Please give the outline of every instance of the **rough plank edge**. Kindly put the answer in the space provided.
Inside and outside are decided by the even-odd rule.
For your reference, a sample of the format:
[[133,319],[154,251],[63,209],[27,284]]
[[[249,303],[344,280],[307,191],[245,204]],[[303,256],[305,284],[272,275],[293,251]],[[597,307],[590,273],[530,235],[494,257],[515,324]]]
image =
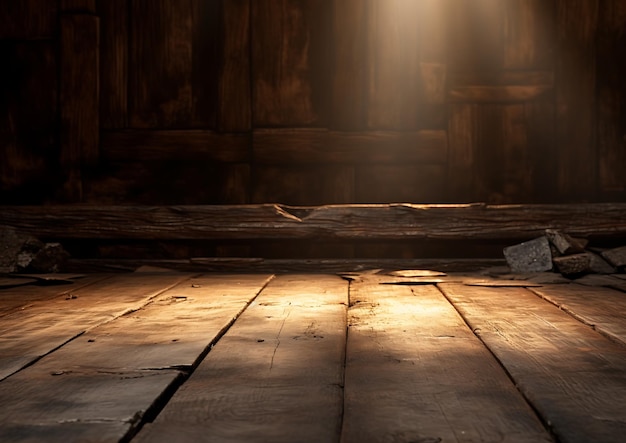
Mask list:
[[351,240],[364,239],[513,240],[527,240],[544,234],[545,229],[557,229],[574,236],[596,239],[626,237],[626,203],[557,204],[553,205],[528,205],[442,204],[422,205],[399,203],[395,204],[367,204],[296,207],[274,204],[242,205],[136,206],[92,206],[86,205],[32,206],[0,206],[0,225],[13,226],[23,232],[45,239],[145,239],[149,240],[176,239],[340,239]]

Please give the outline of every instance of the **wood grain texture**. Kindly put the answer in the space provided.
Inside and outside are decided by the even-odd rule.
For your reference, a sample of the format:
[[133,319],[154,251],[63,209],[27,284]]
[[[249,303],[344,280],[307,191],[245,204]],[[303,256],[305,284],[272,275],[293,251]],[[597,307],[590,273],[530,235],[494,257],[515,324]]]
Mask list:
[[96,13],[96,4],[97,0],[60,0],[60,10],[63,12],[69,12],[78,13],[76,12],[85,13]]
[[60,56],[60,107],[61,129],[60,141],[61,147],[60,162],[68,177],[65,187],[64,194],[69,201],[80,201],[82,197],[82,167],[92,166],[98,161],[99,153],[99,18],[91,14],[61,15]]
[[599,1],[595,0],[579,0],[573,1],[557,0],[557,32],[556,89],[556,122],[557,146],[559,150],[559,161],[557,173],[559,194],[562,201],[585,201],[595,197],[598,177],[597,173],[598,157],[594,144],[596,131],[594,117],[596,86],[596,64],[595,34],[597,29]]
[[333,61],[332,84],[332,119],[330,124],[333,129],[346,130],[364,130],[367,126],[367,92],[368,86],[367,63],[367,36],[368,32],[367,9],[367,2],[360,0],[332,1],[333,39],[332,53]]
[[57,23],[58,2],[46,0],[13,0],[0,2],[0,39],[13,39],[28,40],[51,39],[58,28]]
[[375,277],[351,283],[345,382],[345,407],[341,442],[384,441],[542,441],[547,442],[552,440],[537,418],[496,360],[474,335],[434,285],[419,286],[381,285]]
[[271,126],[323,126],[327,119],[328,48],[327,41],[329,32],[330,4],[327,0],[256,0],[251,3],[253,86],[253,122],[255,127]]
[[133,131],[112,131],[102,132],[101,150],[103,158],[112,162],[191,160],[199,162],[245,162],[249,160],[249,152],[250,137],[244,134],[223,134],[206,130],[135,130]]
[[129,9],[127,0],[107,0],[98,2],[98,12],[100,19],[101,37],[100,58],[100,128],[105,129],[124,128],[128,126],[128,65],[129,21],[128,13]]
[[256,162],[272,164],[311,163],[329,164],[340,163],[399,163],[444,164],[447,159],[447,140],[445,131],[421,131],[409,132],[387,131],[349,132],[330,131],[323,129],[258,129],[253,132],[253,142],[254,158]]
[[[0,397],[6,406],[0,414],[3,425],[0,436],[15,435],[10,441],[31,441],[39,436],[44,428],[55,441],[117,441],[129,438],[157,399],[179,375],[181,370],[192,369],[262,288],[272,276],[265,275],[213,275],[195,278],[158,296],[147,306],[93,329],[59,349],[42,361],[11,378],[11,382],[0,385]],[[77,425],[85,422],[100,425],[91,427],[91,433]]]
[[335,276],[288,275],[278,277],[269,284],[212,350],[189,379],[174,396],[155,421],[145,427],[138,437],[138,441],[197,441],[198,436],[213,441],[231,441],[316,442],[337,440],[341,423],[343,371],[346,330],[347,282]]
[[251,0],[227,0],[222,2],[221,21],[222,19],[220,39],[222,43],[221,54],[221,69],[219,73],[218,109],[218,130],[226,132],[238,132],[251,130],[252,120],[252,86],[250,81],[251,77],[250,16]]
[[284,202],[295,205],[344,204],[354,201],[354,167],[347,165],[258,165],[254,170],[251,187],[251,203]]
[[447,192],[448,199],[460,202],[471,202],[479,197],[475,189],[476,176],[474,171],[477,163],[476,155],[477,143],[477,135],[478,105],[472,104],[451,104],[449,108],[448,127],[448,135]]
[[38,204],[51,197],[59,177],[52,172],[54,159],[58,154],[58,100],[59,84],[55,73],[59,66],[54,42],[48,41],[5,42],[0,43],[0,56],[6,63],[6,68],[0,72],[0,81],[6,86],[0,96],[0,158],[0,199],[7,204]]
[[448,93],[448,99],[451,102],[484,103],[502,103],[523,102],[540,99],[553,93],[553,87],[540,85],[541,86],[472,86],[451,88]]
[[293,207],[274,204],[246,205],[138,206],[66,205],[34,206],[0,206],[0,225],[16,226],[23,232],[45,239],[168,239],[385,239],[408,239],[527,240],[543,235],[546,228],[557,229],[574,236],[594,239],[622,237],[626,235],[626,204],[597,203],[593,204],[517,205],[452,204],[448,205],[389,204],[369,205],[331,205],[315,207]]
[[419,48],[417,18],[417,2],[407,2],[400,0],[373,0],[368,3],[368,75],[369,79],[368,96],[368,128],[388,130],[416,130],[419,126],[419,105],[423,100],[421,92]]
[[626,414],[624,410],[626,375],[626,348],[609,340],[525,289],[466,286],[451,283],[439,285],[470,326],[506,368],[518,387],[561,441],[582,442],[593,441],[620,442],[626,430]]
[[626,191],[626,183],[623,172],[626,167],[626,108],[624,104],[626,100],[626,89],[623,80],[626,75],[626,62],[624,58],[616,56],[626,44],[626,4],[620,1],[612,0],[601,3],[597,34],[597,111],[598,131],[597,138],[599,162],[599,184],[600,190],[606,199],[621,200]]
[[28,309],[38,302],[56,298],[65,298],[72,292],[89,285],[110,277],[109,275],[94,274],[81,278],[75,279],[72,283],[68,283],[59,285],[53,284],[49,286],[33,285],[27,285],[18,287],[6,288],[0,289],[0,317],[16,311]]
[[401,165],[366,165],[356,167],[355,180],[355,203],[415,202],[422,203],[435,203],[445,201],[446,195],[446,170],[444,165],[423,165],[419,164],[411,165],[406,162]]
[[[105,323],[134,309],[140,308],[161,292],[190,277],[184,274],[138,275],[111,278],[75,291],[71,295],[37,303],[24,310],[4,316],[0,330],[1,342],[0,379],[5,379],[93,327]],[[112,291],[117,297],[109,297]]]
[[504,60],[503,65],[505,69],[525,70],[542,68],[549,69],[553,68],[554,62],[553,58],[555,41],[552,35],[555,16],[555,0],[513,0],[506,3],[504,22]]
[[582,322],[592,327],[597,331],[619,342],[626,344],[626,319],[624,315],[626,311],[626,299],[623,292],[604,287],[591,287],[574,284],[533,288],[532,291]]

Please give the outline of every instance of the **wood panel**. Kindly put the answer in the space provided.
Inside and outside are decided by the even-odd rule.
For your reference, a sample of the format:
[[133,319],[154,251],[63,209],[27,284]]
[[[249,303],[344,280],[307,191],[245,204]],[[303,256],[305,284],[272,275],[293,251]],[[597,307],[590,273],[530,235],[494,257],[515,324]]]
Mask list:
[[453,72],[464,71],[485,71],[502,69],[504,62],[504,27],[503,23],[505,7],[511,2],[503,2],[499,0],[462,0],[454,2],[448,10],[448,47],[449,67]]
[[408,166],[406,161],[403,165],[370,165],[357,167],[355,177],[355,203],[362,203],[410,202],[417,203],[433,203],[445,201],[446,195],[446,173],[444,165],[425,165],[417,164]]
[[58,113],[58,82],[55,74],[58,67],[54,44],[48,41],[16,42],[7,41],[0,43],[0,58],[6,63],[6,67],[0,71],[0,80],[4,86],[0,98],[0,199],[6,204],[40,203],[51,196],[59,176],[53,172],[52,164],[59,154],[57,133]]
[[126,0],[107,0],[98,2],[98,13],[100,17],[101,38],[100,55],[100,128],[107,129],[124,128],[128,126],[128,65],[129,19],[128,15],[130,3]]
[[80,13],[96,13],[96,4],[97,0],[60,0],[60,7],[61,11],[65,12]]
[[368,16],[368,74],[369,78],[368,97],[368,128],[373,129],[396,130],[417,130],[419,122],[419,104],[424,101],[421,96],[420,67],[417,18],[418,17],[417,2],[407,2],[400,0],[373,0],[369,3]]
[[58,2],[46,0],[7,0],[0,3],[0,39],[10,39],[31,40],[48,39],[52,38],[57,29],[57,22]]
[[216,123],[218,62],[217,43],[219,32],[219,0],[202,1],[197,0],[175,4],[167,0],[150,1],[144,0],[134,0],[131,7],[130,78],[130,126],[137,128],[188,128],[193,127],[214,128]]
[[220,131],[230,132],[247,131],[251,129],[252,119],[251,61],[250,34],[250,0],[224,0],[222,4],[220,41],[222,45],[221,52],[221,69],[219,75],[218,108],[218,127]]
[[364,130],[367,126],[367,95],[368,81],[367,68],[368,64],[367,55],[367,36],[369,30],[367,16],[368,12],[367,3],[361,0],[332,1],[333,44],[332,49],[333,66],[332,77],[332,118],[329,125],[334,129],[345,130]]
[[61,128],[60,141],[61,149],[60,162],[67,176],[62,193],[65,200],[78,201],[82,199],[83,167],[96,165],[99,155],[99,18],[92,15],[83,14],[61,15],[60,56],[60,112]]
[[324,126],[327,120],[329,70],[328,63],[330,19],[330,4],[328,0],[254,0],[252,4],[252,46],[253,118],[255,127],[272,126]]
[[447,140],[445,131],[423,131],[409,132],[387,131],[348,132],[330,131],[323,129],[258,129],[253,132],[253,145],[255,162],[271,164],[350,163],[401,163],[444,164],[447,158]]
[[341,424],[343,373],[346,332],[346,312],[348,283],[335,276],[290,275],[277,277],[257,298],[213,349],[189,379],[174,396],[154,422],[146,426],[138,436],[138,441],[162,442],[171,441],[190,442],[202,439],[227,441],[318,442],[338,441]]
[[626,87],[623,80],[626,76],[626,62],[624,57],[617,56],[626,45],[626,4],[620,0],[602,1],[600,12],[597,35],[597,95],[598,105],[597,109],[598,129],[597,147],[599,158],[599,186],[605,199],[622,200],[626,192],[626,183],[623,172],[626,168],[626,108],[624,104],[626,100]]
[[620,344],[614,343],[528,291],[520,288],[494,288],[458,285],[452,283],[439,285],[473,330],[490,349],[507,370],[518,387],[561,441],[583,442],[588,441],[621,442],[626,431],[626,413],[623,408],[626,394],[624,388],[626,381],[626,349]]
[[448,138],[447,191],[448,199],[460,202],[470,202],[480,198],[474,188],[476,187],[474,169],[477,161],[476,154],[477,135],[476,130],[478,114],[478,105],[472,104],[453,104],[449,106],[448,125]]
[[341,442],[384,441],[498,441],[509,440],[548,442],[551,438],[497,361],[467,327],[454,309],[433,285],[421,286],[382,285],[373,279],[351,283],[345,383],[345,405]]
[[626,236],[626,204],[597,203],[593,204],[527,205],[522,204],[494,206],[481,204],[419,205],[410,204],[374,205],[333,205],[314,207],[293,207],[274,204],[250,205],[138,206],[69,205],[29,206],[0,206],[0,224],[16,227],[22,232],[46,239],[135,239],[158,240],[191,239],[333,239],[337,240],[376,239],[504,240],[508,241],[527,240],[543,235],[547,228],[561,230],[571,235],[593,239],[618,239]]
[[[145,420],[154,415],[160,397],[176,387],[171,385],[180,380],[183,372],[192,370],[268,281],[268,275],[248,275],[214,276],[193,279],[159,296],[148,306],[95,328],[64,346],[37,364],[22,371],[0,385],[0,397],[6,406],[0,414],[3,425],[0,430],[0,439],[13,441],[128,441]],[[86,429],[80,423],[97,424]]]
[[595,137],[595,126],[594,115],[596,86],[595,65],[596,60],[595,47],[595,35],[597,27],[599,1],[595,0],[557,0],[557,26],[556,95],[557,115],[556,124],[557,144],[559,148],[558,181],[558,188],[561,201],[582,201],[594,198],[596,194],[598,156],[594,145]]
[[251,202],[256,203],[262,203],[277,202],[296,205],[340,204],[354,201],[354,167],[346,165],[316,165],[312,166],[288,165],[260,165],[253,171]]
[[554,65],[554,46],[553,29],[555,21],[556,2],[552,0],[509,0],[506,4],[503,27],[504,31],[504,57],[503,68],[508,69],[522,70],[535,69],[552,69]]

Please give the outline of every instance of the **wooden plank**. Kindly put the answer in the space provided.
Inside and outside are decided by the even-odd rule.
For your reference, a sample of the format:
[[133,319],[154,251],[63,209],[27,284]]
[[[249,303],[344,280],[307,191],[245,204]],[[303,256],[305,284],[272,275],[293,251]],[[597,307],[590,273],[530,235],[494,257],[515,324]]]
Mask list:
[[134,130],[132,131],[111,131],[103,132],[101,144],[103,158],[111,162],[156,161],[188,160],[200,163],[213,162],[244,162],[249,161],[249,150],[250,136],[243,134],[224,134],[206,130]]
[[[158,400],[179,377],[182,371],[191,371],[272,277],[267,275],[212,275],[195,278],[160,295],[150,304],[136,311],[93,329],[33,366],[12,377],[10,381],[0,384],[0,398],[6,406],[0,414],[0,438],[10,435],[12,441],[33,441],[46,432],[46,441],[127,441],[146,419],[155,413],[150,410],[158,406]],[[90,430],[81,428],[80,423],[98,424]]]
[[446,197],[446,168],[442,165],[409,165],[405,163],[401,165],[369,165],[357,167],[355,177],[355,203],[362,203],[412,202],[433,203],[444,201]]
[[101,30],[100,67],[100,128],[105,129],[124,128],[128,126],[128,45],[129,33],[128,0],[108,0],[98,2],[98,13],[100,17]]
[[35,304],[47,300],[57,298],[65,298],[71,293],[109,277],[109,276],[98,274],[91,275],[76,279],[71,284],[56,284],[52,283],[46,286],[34,285],[6,288],[0,289],[0,317],[16,311],[30,309]]
[[[201,154],[196,160],[182,158],[178,159],[170,154],[159,160],[143,162],[137,158],[131,161],[109,164],[99,170],[100,175],[89,180],[85,186],[85,202],[92,205],[103,204],[124,204],[132,200],[135,204],[155,205],[180,204],[188,205],[203,204],[233,205],[249,203],[250,169],[249,164],[227,163],[204,160]],[[162,180],[165,175],[168,180]]]
[[0,39],[29,40],[50,39],[57,30],[57,21],[58,3],[47,0],[21,0],[17,1],[6,1],[0,2]]
[[418,15],[417,2],[407,2],[400,0],[371,0],[368,5],[368,69],[369,84],[368,91],[368,128],[373,129],[396,130],[417,130],[419,121],[418,114],[419,104],[423,101],[420,95],[421,85],[417,19]]
[[[365,271],[375,269],[436,269],[446,272],[461,272],[478,271],[488,268],[507,265],[504,259],[473,258],[469,259],[461,258],[450,259],[432,258],[381,258],[379,253],[374,257],[368,258],[359,253],[359,258],[349,258],[269,259],[254,257],[247,257],[247,250],[245,256],[236,255],[202,258],[161,260],[147,259],[70,259],[70,268],[75,271],[84,272],[99,272],[117,270],[131,271],[143,265],[163,267],[190,272],[266,272],[285,273],[289,272],[338,273],[354,271]],[[399,257],[394,251],[394,257]]]
[[476,182],[475,168],[476,162],[478,106],[473,104],[451,104],[449,108],[448,127],[448,154],[447,189],[447,201],[466,202],[474,201],[478,195],[475,190]]
[[528,240],[544,234],[545,229],[557,229],[574,236],[594,239],[609,238],[614,240],[626,235],[626,204],[616,203],[529,205],[522,204],[494,206],[481,204],[422,205],[412,204],[333,205],[310,207],[293,207],[275,204],[246,205],[120,206],[59,205],[39,206],[0,206],[0,224],[18,228],[23,232],[45,239],[145,239],[154,240],[177,239],[329,239],[405,239]]
[[616,341],[626,344],[626,319],[623,314],[626,310],[626,299],[623,292],[603,287],[591,287],[574,284],[567,285],[555,285],[539,288],[533,288],[532,291],[584,323],[592,327],[597,331]]
[[557,181],[557,177],[555,173],[559,159],[556,144],[555,103],[551,98],[524,104],[527,124],[527,136],[529,161],[533,168],[532,191],[532,201],[539,203],[546,203],[559,201]]
[[559,150],[559,160],[557,173],[558,181],[558,190],[561,201],[587,201],[596,197],[597,181],[597,164],[598,160],[595,139],[595,124],[594,119],[596,92],[596,57],[595,52],[599,2],[595,0],[557,0],[557,34],[556,89],[556,107],[557,115],[556,122],[557,146]]
[[252,51],[253,77],[253,118],[255,127],[272,126],[322,126],[327,118],[325,98],[328,94],[326,62],[328,55],[327,41],[329,32],[330,4],[327,0],[256,0],[251,2]]
[[33,305],[27,309],[4,316],[0,330],[0,357],[0,380],[5,379],[93,327],[107,322],[132,310],[140,308],[157,295],[189,277],[185,274],[171,273],[155,275],[138,274],[115,277],[73,292],[68,296]]
[[477,86],[455,87],[450,89],[448,93],[448,100],[457,103],[506,103],[523,102],[535,100],[548,96],[554,91],[551,86],[538,85],[540,86],[523,86],[517,85],[515,86]]
[[252,184],[251,199],[252,203],[284,202],[295,205],[342,204],[354,201],[354,168],[347,165],[277,165],[259,165],[254,171]]
[[253,143],[255,162],[272,164],[309,163],[376,163],[398,163],[401,158],[403,163],[442,164],[447,161],[447,139],[445,131],[433,131],[427,130],[407,132],[391,131],[343,132],[322,129],[258,129],[253,132]]
[[229,132],[235,132],[250,131],[252,122],[251,84],[250,13],[250,0],[227,0],[222,2],[221,18],[223,23],[221,32],[222,52],[221,68],[219,75],[218,106],[218,127],[220,131]]
[[434,285],[421,286],[381,285],[376,278],[351,283],[345,383],[345,400],[342,442],[389,441],[551,441],[550,437],[497,361],[467,327],[461,318]]
[[5,42],[0,45],[0,58],[5,61],[6,67],[2,73],[3,82],[6,86],[3,93],[3,112],[0,118],[0,142],[3,146],[0,150],[0,199],[6,204],[38,204],[50,197],[56,186],[50,170],[59,166],[52,164],[59,147],[55,145],[58,128],[58,90],[56,45],[51,41]]
[[525,70],[523,71],[490,69],[481,71],[455,71],[449,75],[450,88],[460,87],[481,86],[554,86],[554,70]]
[[[220,0],[191,0],[192,35],[191,86],[192,93],[191,102],[191,127],[215,128],[217,123],[218,103],[218,82],[220,78],[219,66],[221,62],[219,51],[220,26],[229,26],[222,22],[221,9],[224,2]],[[230,105],[237,106],[232,101]]]
[[213,349],[190,378],[174,396],[154,422],[146,426],[138,436],[138,441],[196,441],[200,437],[214,441],[239,441],[306,442],[337,441],[341,425],[344,355],[346,335],[346,313],[348,297],[348,283],[335,276],[313,275],[288,275],[276,278],[257,298]]
[[600,190],[604,199],[620,200],[626,194],[626,183],[623,172],[626,167],[626,114],[626,87],[623,80],[626,75],[626,62],[624,57],[614,57],[626,44],[626,4],[618,0],[612,0],[601,3],[600,13],[597,34],[597,95],[598,105],[597,112],[598,134],[599,178]]
[[193,37],[193,9],[192,2],[176,4],[166,0],[136,0],[131,3],[130,18],[131,29],[129,79],[129,112],[130,126],[134,128],[172,128],[189,127],[193,114],[192,104],[194,99],[192,88],[193,57],[192,53]]
[[333,26],[333,41],[332,104],[332,118],[330,125],[333,129],[346,130],[362,130],[366,129],[367,97],[366,91],[368,87],[367,68],[367,49],[366,45],[368,29],[367,22],[367,3],[360,0],[346,0],[348,1],[332,2]]
[[98,83],[99,71],[99,18],[91,14],[61,15],[60,56],[60,98],[61,132],[60,136],[61,152],[60,159],[67,176],[63,193],[66,200],[79,202],[82,198],[82,185],[81,168],[95,164],[99,156],[99,87]]
[[511,0],[506,3],[504,22],[504,68],[523,70],[543,68],[550,69],[553,65],[554,38],[552,36],[555,17],[555,0]]
[[527,290],[518,288],[493,288],[461,285],[451,283],[439,285],[473,330],[501,362],[522,392],[552,430],[559,441],[584,442],[592,441],[621,442],[626,431],[626,412],[623,407],[626,397],[626,348],[621,344],[614,343]]
[[96,13],[96,0],[60,0],[60,10],[63,12],[67,12],[78,13],[76,12],[85,13]]
[[452,72],[465,71],[472,71],[497,70],[502,68],[504,60],[504,41],[503,36],[504,12],[505,6],[509,3],[498,0],[465,0],[463,1],[453,1],[448,9],[448,33],[449,68]]

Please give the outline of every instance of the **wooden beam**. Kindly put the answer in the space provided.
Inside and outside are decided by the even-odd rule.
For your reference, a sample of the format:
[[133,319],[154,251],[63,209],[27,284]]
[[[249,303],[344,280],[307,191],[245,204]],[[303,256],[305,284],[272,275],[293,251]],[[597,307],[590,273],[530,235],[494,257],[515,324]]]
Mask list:
[[626,203],[597,203],[596,204],[520,205],[493,206],[482,204],[439,205],[391,204],[355,205],[334,205],[311,207],[293,207],[275,204],[194,206],[85,206],[80,205],[40,206],[0,206],[0,225],[14,226],[22,231],[43,238],[110,239],[311,239],[364,240],[368,239],[507,240],[523,240],[542,235],[547,228],[557,229],[577,237],[610,238],[626,236]]
[[396,131],[380,131],[352,132],[330,131],[323,129],[263,129],[254,131],[253,140],[255,160],[262,163],[395,163],[445,164],[447,160],[447,137],[445,131],[429,130],[404,132]]
[[130,130],[128,131],[119,131],[103,132],[101,136],[101,146],[103,157],[112,162],[147,161],[188,160],[230,162],[249,162],[249,136],[244,134],[222,134],[211,131],[203,130]]

